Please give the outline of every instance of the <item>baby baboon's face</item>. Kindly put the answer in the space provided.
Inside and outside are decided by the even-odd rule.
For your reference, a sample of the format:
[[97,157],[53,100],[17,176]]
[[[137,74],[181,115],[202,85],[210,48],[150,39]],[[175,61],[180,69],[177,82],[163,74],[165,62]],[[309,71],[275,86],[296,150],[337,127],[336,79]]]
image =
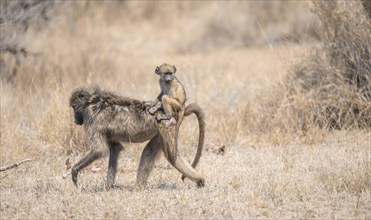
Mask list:
[[169,83],[173,80],[175,72],[176,72],[176,67],[174,65],[170,65],[165,63],[158,67],[156,67],[155,73],[159,75],[161,79],[162,80],[167,83]]

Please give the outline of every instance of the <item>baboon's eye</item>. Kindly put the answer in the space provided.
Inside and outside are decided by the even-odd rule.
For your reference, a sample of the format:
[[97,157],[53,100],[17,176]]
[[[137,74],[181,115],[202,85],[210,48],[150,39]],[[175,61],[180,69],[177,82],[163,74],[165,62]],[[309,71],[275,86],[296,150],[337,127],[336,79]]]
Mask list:
[[85,98],[85,95],[84,94],[80,94],[77,96],[81,99]]

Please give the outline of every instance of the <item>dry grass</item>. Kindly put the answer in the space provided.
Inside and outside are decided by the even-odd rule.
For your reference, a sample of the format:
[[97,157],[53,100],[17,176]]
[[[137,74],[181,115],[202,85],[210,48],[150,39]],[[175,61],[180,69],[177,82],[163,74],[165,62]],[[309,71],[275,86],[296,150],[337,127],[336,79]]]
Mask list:
[[228,146],[226,152],[223,156],[215,154],[210,148],[204,154],[199,169],[208,181],[205,189],[198,189],[189,180],[182,184],[179,173],[168,167],[166,162],[162,157],[150,179],[148,189],[139,192],[134,190],[135,177],[140,151],[131,147],[125,151],[121,160],[115,190],[105,192],[105,169],[106,161],[100,161],[96,166],[104,168],[98,172],[84,171],[80,176],[80,187],[76,189],[69,179],[62,179],[63,157],[40,156],[34,164],[26,164],[12,171],[1,175],[1,212],[3,217],[10,218],[132,218],[278,218],[347,218],[370,219],[370,194],[369,183],[370,177],[369,155],[370,132],[336,132],[322,143],[315,145],[296,144],[283,146],[236,145]]
[[[360,1],[313,1],[312,10],[321,20],[321,43],[309,51],[291,68],[290,72],[277,90],[278,95],[270,100],[266,109],[273,117],[268,123],[280,124],[280,129],[284,132],[305,134],[319,128],[334,129],[371,128],[371,45],[370,20]],[[271,109],[273,104],[278,109]]]
[[[0,165],[27,158],[34,159],[31,163],[0,173],[0,214],[2,219],[17,218],[40,219],[59,218],[254,218],[370,218],[370,156],[371,131],[366,122],[370,116],[368,101],[361,101],[362,89],[341,84],[343,78],[333,82],[332,70],[341,77],[347,67],[330,65],[333,51],[325,45],[320,47],[318,60],[309,59],[305,62],[294,59],[309,51],[321,32],[312,25],[317,23],[303,2],[168,2],[164,3],[140,2],[80,2],[57,3],[48,13],[53,18],[41,27],[35,18],[27,32],[17,37],[31,54],[26,57],[20,56],[18,65],[11,55],[3,53],[1,59],[6,61],[10,70],[16,70],[15,76],[1,68],[0,139]],[[97,85],[121,95],[150,101],[160,92],[154,67],[164,62],[177,65],[179,78],[185,85],[189,102],[196,102],[207,112],[207,128],[205,152],[197,169],[206,177],[206,188],[198,189],[189,181],[182,183],[178,172],[171,168],[162,157],[149,180],[148,190],[134,191],[136,171],[144,144],[127,144],[120,160],[115,190],[105,191],[107,158],[101,159],[83,171],[79,178],[80,187],[75,188],[69,178],[63,180],[62,176],[66,171],[65,162],[68,157],[75,163],[88,150],[83,129],[73,124],[72,111],[68,106],[69,94],[78,86]],[[355,89],[343,93],[329,93],[330,101],[341,107],[346,101],[338,103],[338,99],[352,101],[365,109],[358,116],[357,126],[353,124],[341,130],[320,129],[312,120],[323,115],[312,113],[326,105],[313,109],[312,99],[317,107],[322,100],[322,86],[303,88],[309,85],[300,74],[312,77],[314,62],[324,78],[314,78],[319,82]],[[197,133],[195,117],[185,119],[181,128],[180,146],[182,152],[190,161],[196,151]],[[366,23],[361,23],[356,36],[345,35],[346,39],[354,40],[369,48],[371,44],[363,41]],[[342,17],[342,10],[334,14],[335,20],[355,18]],[[222,156],[217,150],[225,145],[225,152]],[[319,1],[316,9],[324,9]],[[287,77],[295,78],[287,84]],[[364,56],[355,49],[355,55]],[[8,30],[1,25],[2,33]],[[357,5],[351,3],[355,11]]]

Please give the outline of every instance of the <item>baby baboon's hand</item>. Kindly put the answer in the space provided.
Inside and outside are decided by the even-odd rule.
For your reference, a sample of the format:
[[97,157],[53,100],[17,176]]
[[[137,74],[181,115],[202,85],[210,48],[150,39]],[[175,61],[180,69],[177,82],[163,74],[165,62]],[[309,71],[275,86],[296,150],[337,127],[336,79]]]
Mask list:
[[156,104],[151,107],[148,111],[150,114],[154,115],[156,111],[160,109],[162,105],[162,102],[157,102]]

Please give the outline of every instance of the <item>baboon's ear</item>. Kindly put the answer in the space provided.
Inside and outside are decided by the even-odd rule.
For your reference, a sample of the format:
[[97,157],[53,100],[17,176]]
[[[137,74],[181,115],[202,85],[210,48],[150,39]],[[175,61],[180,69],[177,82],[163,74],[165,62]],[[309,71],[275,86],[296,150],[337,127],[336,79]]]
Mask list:
[[159,74],[160,70],[161,69],[157,66],[155,70],[155,73],[158,74]]
[[176,65],[171,66],[173,67],[173,73],[175,74],[177,70],[175,66]]

